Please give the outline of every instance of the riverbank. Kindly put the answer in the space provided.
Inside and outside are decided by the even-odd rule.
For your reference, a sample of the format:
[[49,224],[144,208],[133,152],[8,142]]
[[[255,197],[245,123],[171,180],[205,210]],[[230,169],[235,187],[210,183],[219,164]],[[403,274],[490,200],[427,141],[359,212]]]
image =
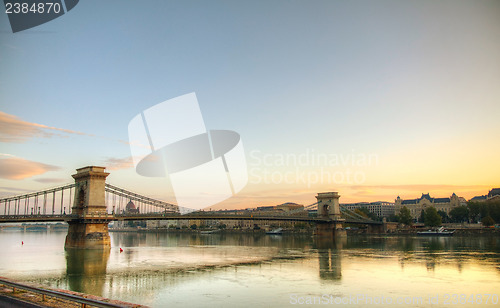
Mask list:
[[[0,296],[12,299],[20,304],[29,303],[41,307],[65,308],[86,306],[87,307],[95,307],[94,305],[105,307],[141,308],[147,308],[147,306],[109,299],[98,296],[60,289],[52,289],[45,286],[39,285],[21,283],[4,277],[0,277]],[[89,303],[84,304],[85,300]]]
[[[450,228],[446,230],[455,230],[454,235],[465,236],[475,236],[479,235],[490,236],[498,236],[500,235],[500,231],[497,227],[496,229],[490,228]],[[416,235],[417,233],[418,232],[428,230],[431,228],[421,228],[423,229],[403,230],[396,231],[395,234],[404,235]]]
[[[198,234],[202,235],[221,234],[253,234],[257,235],[260,234],[265,235],[268,230],[260,229],[257,230],[253,229],[196,229],[195,230],[188,228],[181,229],[167,228],[153,228],[149,229],[145,228],[110,228],[108,232],[118,232],[116,233],[124,232],[147,233],[160,233],[183,234]],[[313,230],[307,230],[283,230],[283,234],[296,235],[313,235]]]
[[[256,230],[252,229],[206,229],[200,230],[187,228],[183,229],[163,228],[156,228],[152,229],[142,228],[123,228],[119,229],[109,229],[110,232],[119,232],[150,233],[190,234],[208,235],[227,234],[242,234],[265,235],[267,231],[263,229]],[[458,226],[456,227],[444,227],[449,230],[455,230],[455,235],[466,236],[486,235],[487,236],[500,236],[500,228],[484,227],[480,226],[474,227],[467,226],[467,227]],[[428,230],[430,227],[421,226],[416,227],[395,229],[383,234],[388,235],[417,235],[417,232]],[[298,235],[302,236],[307,235],[314,236],[314,229],[301,229],[297,230],[291,229],[285,229],[281,232],[285,235]],[[367,229],[361,228],[345,228],[348,235],[351,234],[382,234],[380,233],[367,233]]]

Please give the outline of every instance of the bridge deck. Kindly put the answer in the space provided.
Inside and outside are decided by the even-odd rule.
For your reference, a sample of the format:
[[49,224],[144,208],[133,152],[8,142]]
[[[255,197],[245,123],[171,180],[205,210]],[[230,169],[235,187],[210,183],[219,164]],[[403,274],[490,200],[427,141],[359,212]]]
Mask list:
[[95,216],[97,215],[92,215],[81,217],[74,215],[26,215],[22,216],[16,215],[0,215],[0,223],[39,222],[66,222],[74,220],[103,221],[130,221],[153,220],[231,220],[280,221],[313,222],[311,223],[332,223],[334,222],[356,224],[362,224],[381,225],[383,222],[371,221],[364,221],[352,219],[343,219],[335,221],[327,218],[323,218],[304,216],[276,216],[254,215],[242,215],[204,214],[165,214],[147,214],[125,215],[113,214]]
[[[71,213],[76,203],[78,193],[73,191],[77,188],[76,183],[31,193],[4,198],[0,198],[0,223],[47,222],[62,222],[77,221],[81,223],[92,222],[130,221],[153,220],[238,220],[308,222],[317,224],[338,222],[354,224],[381,225],[381,221],[374,221],[348,209],[340,204],[336,204],[342,214],[342,219],[335,221],[325,217],[312,217],[308,215],[308,210],[319,209],[318,205],[321,200],[312,204],[305,206],[301,209],[295,209],[288,212],[274,213],[263,211],[242,211],[238,213],[221,211],[199,211],[191,212],[192,209],[181,208],[177,205],[147,197],[133,192],[104,182],[104,191],[98,192],[104,194],[104,199],[100,200],[100,206],[105,206],[111,214],[95,213],[101,216],[83,216],[79,217]],[[83,174],[92,168],[96,168],[106,176],[101,167],[91,167],[76,169]],[[324,202],[332,202],[329,192],[327,197],[320,193]],[[94,213],[88,208],[79,212]],[[133,204],[133,211],[128,209],[129,203]],[[338,198],[337,193],[332,193],[333,198]],[[320,209],[325,209],[325,203]],[[186,212],[190,214],[180,215]]]

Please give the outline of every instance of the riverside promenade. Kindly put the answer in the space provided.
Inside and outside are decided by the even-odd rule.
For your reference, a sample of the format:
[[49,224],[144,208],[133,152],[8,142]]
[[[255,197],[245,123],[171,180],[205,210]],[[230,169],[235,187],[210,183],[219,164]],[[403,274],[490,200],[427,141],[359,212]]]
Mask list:
[[101,307],[110,308],[114,307],[135,308],[147,308],[147,306],[120,301],[87,294],[59,289],[51,289],[44,286],[20,283],[0,276],[0,306],[13,307],[52,307],[56,308],[83,307]]

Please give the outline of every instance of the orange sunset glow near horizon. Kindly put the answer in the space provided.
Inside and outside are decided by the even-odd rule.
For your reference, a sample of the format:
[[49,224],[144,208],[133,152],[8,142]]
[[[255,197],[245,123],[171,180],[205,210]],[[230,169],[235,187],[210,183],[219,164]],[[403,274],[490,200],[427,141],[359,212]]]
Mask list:
[[[177,201],[170,172],[162,178],[138,175],[132,158],[129,123],[154,105],[194,92],[199,106],[199,124],[208,130],[231,130],[239,134],[248,172],[248,181],[245,187],[222,202],[205,206],[214,209],[248,208],[292,202],[306,205],[314,203],[317,192],[338,191],[342,203],[383,201],[394,202],[394,198],[413,199],[427,193],[434,197],[449,197],[454,193],[467,200],[500,186],[500,120],[500,1],[419,1],[310,1],[302,2],[276,1],[258,2],[156,3],[154,10],[132,1],[118,9],[109,3],[101,3],[99,9],[113,14],[95,16],[95,3],[80,1],[78,8],[57,19],[18,33],[12,33],[7,14],[0,14],[0,173],[0,196],[5,197],[72,183],[75,169],[91,165],[107,167],[109,183],[143,195],[173,203]],[[194,121],[180,121],[157,134],[166,140],[179,131],[193,127]],[[174,108],[164,114],[154,113],[159,123],[163,119],[178,120],[179,114]],[[200,194],[214,194],[213,183],[208,183]]]

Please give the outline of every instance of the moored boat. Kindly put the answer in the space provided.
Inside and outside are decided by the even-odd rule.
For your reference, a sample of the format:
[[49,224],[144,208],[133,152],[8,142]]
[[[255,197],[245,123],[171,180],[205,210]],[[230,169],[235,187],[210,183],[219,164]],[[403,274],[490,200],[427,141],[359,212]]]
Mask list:
[[281,235],[283,230],[282,228],[278,228],[276,229],[275,229],[271,231],[266,232],[266,234],[273,235]]
[[445,229],[444,227],[441,227],[436,230],[430,230],[417,232],[417,235],[428,236],[451,236],[454,234],[455,230],[450,231]]
[[221,230],[208,230],[204,231],[200,231],[200,234],[213,234],[218,232]]

